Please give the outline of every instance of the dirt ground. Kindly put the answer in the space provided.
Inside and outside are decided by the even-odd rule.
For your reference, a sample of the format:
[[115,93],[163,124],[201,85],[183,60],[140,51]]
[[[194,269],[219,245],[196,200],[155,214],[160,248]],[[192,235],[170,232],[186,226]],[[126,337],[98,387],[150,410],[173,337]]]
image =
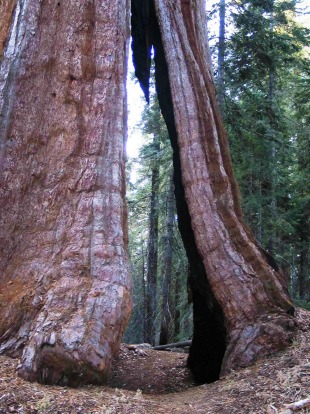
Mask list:
[[[295,341],[288,350],[258,361],[254,366],[232,373],[211,385],[195,386],[186,365],[186,354],[138,348],[122,345],[119,356],[115,363],[109,382],[109,386],[103,387],[88,386],[77,389],[72,389],[28,383],[17,377],[15,372],[18,361],[0,356],[0,414],[15,413],[40,414],[159,414],[211,414],[215,413],[228,414],[268,414],[285,413],[284,405],[310,397],[310,312],[298,310],[300,329]],[[298,410],[298,413],[310,413],[310,407]]]

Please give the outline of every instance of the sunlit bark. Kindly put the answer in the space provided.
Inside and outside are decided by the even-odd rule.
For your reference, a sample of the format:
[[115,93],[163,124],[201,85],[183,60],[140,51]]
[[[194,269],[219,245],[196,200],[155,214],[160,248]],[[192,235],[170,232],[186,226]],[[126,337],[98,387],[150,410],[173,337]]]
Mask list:
[[17,0],[15,7],[2,14],[2,7],[15,2],[0,2],[0,41],[5,38],[3,53],[0,62],[0,194],[1,228],[0,241],[0,351],[13,356],[21,356],[20,375],[26,379],[49,383],[76,385],[87,382],[103,383],[109,373],[112,357],[117,351],[129,315],[130,305],[130,283],[127,253],[127,217],[125,201],[124,150],[126,101],[125,82],[126,75],[130,4],[126,0],[81,2],[70,0],[63,1]]

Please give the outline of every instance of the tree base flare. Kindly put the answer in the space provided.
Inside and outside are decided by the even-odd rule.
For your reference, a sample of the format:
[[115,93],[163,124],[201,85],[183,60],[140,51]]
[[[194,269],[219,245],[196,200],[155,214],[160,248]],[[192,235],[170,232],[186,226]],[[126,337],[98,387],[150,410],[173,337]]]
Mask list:
[[128,254],[127,210],[125,196],[126,77],[129,40],[129,6],[127,0],[118,0],[104,4],[98,0],[89,2],[17,0],[3,2],[8,7],[0,6],[0,142],[1,150],[0,179],[0,353],[21,358],[20,376],[31,381],[74,386],[87,383],[104,383],[109,372],[111,362],[117,351],[131,310],[131,281]]
[[295,336],[297,324],[293,317],[282,312],[272,315],[272,314],[261,317],[256,321],[251,324],[245,324],[239,329],[230,330],[228,343],[223,362],[221,372],[221,376],[225,375],[232,370],[251,365],[258,359],[282,350],[288,347],[292,342]]
[[110,369],[110,354],[107,355],[105,359],[103,357],[98,365],[98,361],[84,360],[82,356],[76,353],[75,357],[66,352],[62,348],[46,346],[40,349],[28,349],[27,353],[33,352],[36,356],[34,361],[30,361],[28,366],[27,354],[24,356],[23,363],[18,370],[18,375],[25,380],[32,382],[37,382],[48,385],[54,385],[76,387],[86,384],[92,384],[101,385],[106,383]]

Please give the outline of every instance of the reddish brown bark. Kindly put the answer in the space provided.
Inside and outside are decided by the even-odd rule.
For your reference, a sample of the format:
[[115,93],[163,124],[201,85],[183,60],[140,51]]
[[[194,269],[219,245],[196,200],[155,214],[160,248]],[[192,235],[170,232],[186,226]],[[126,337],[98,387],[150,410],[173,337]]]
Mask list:
[[0,5],[1,26],[0,27],[0,56],[1,56],[9,35],[9,31],[10,31],[14,8],[16,3],[16,0],[1,0]]
[[[85,382],[103,382],[108,372],[112,354],[116,351],[130,308],[127,254],[126,211],[124,200],[124,162],[123,157],[126,51],[130,5],[127,1],[101,2],[18,0],[8,29],[4,29],[6,41],[0,70],[1,202],[1,274],[0,329],[1,351],[17,356],[23,347],[20,374],[27,379],[74,385]],[[152,8],[142,16],[151,22],[144,26],[155,48],[156,80],[160,103],[174,148],[175,187],[180,228],[190,262],[195,324],[190,363],[195,372],[199,366],[213,379],[221,372],[251,363],[257,356],[280,349],[289,344],[295,321],[287,314],[293,311],[280,272],[268,265],[266,258],[242,220],[237,186],[233,176],[226,138],[215,99],[205,32],[205,13],[203,0],[155,0],[157,18]]]
[[[5,49],[0,62],[0,130],[1,148],[0,181],[1,185],[0,286],[0,329],[1,351],[17,357],[23,350],[19,372],[22,377],[43,382],[75,385],[87,382],[104,382],[109,371],[112,357],[117,349],[130,312],[130,283],[128,262],[126,250],[127,242],[124,165],[125,105],[125,84],[130,5],[127,0],[77,2],[72,0],[60,1],[19,0],[16,5]],[[0,14],[0,28],[8,15]]]
[[281,349],[290,343],[295,325],[293,318],[289,315],[293,310],[281,273],[268,264],[265,256],[243,221],[237,185],[233,174],[226,134],[219,113],[213,85],[209,53],[207,45],[204,1],[196,0],[189,1],[155,0],[156,8],[169,76],[169,80],[177,138],[177,150],[179,155],[182,175],[182,183],[189,212],[196,245],[205,269],[209,285],[223,313],[226,332],[226,348],[221,370],[222,374],[233,368],[250,364],[258,356]]

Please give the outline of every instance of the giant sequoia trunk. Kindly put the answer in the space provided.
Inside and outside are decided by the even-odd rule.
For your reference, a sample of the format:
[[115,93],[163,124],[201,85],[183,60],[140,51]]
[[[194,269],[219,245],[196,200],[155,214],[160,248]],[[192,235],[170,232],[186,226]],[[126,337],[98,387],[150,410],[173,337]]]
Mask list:
[[132,0],[133,48],[136,73],[147,96],[151,46],[154,47],[156,85],[161,109],[166,122],[174,151],[175,187],[179,226],[190,264],[190,283],[193,294],[194,318],[193,344],[190,350],[189,364],[199,382],[213,381],[230,369],[249,364],[259,356],[281,349],[289,344],[292,338],[295,324],[292,317],[293,309],[282,275],[273,260],[262,251],[243,221],[237,185],[233,175],[226,134],[219,113],[214,91],[206,33],[205,2],[201,0],[155,0],[151,2]]
[[124,166],[124,133],[126,129],[125,84],[130,5],[127,0],[102,1],[48,0],[3,0],[0,5],[0,136],[1,141],[0,190],[1,231],[0,240],[0,331],[1,351],[16,357],[23,351],[19,373],[24,378],[42,382],[74,385],[87,382],[103,383],[109,371],[112,356],[117,350],[130,311],[130,282],[126,249],[127,241]]
[[[124,87],[129,5],[127,0],[104,1],[46,0],[18,0],[0,2],[0,98],[1,268],[0,329],[1,351],[15,356],[23,351],[19,374],[30,380],[71,385],[88,382],[103,382],[108,372],[112,354],[116,351],[130,309],[128,269],[126,249],[126,209],[124,203],[124,168],[123,145],[125,125]],[[167,124],[174,152],[175,188],[180,228],[189,259],[194,306],[194,333],[189,362],[197,378],[209,382],[229,369],[251,363],[257,356],[280,349],[289,343],[294,325],[291,306],[280,271],[268,264],[265,256],[242,221],[237,187],[233,176],[226,137],[216,104],[206,40],[204,2],[200,0],[155,0],[155,4],[146,0],[133,0],[133,35],[137,71],[147,97],[151,45],[155,50],[156,82],[161,108]]]

